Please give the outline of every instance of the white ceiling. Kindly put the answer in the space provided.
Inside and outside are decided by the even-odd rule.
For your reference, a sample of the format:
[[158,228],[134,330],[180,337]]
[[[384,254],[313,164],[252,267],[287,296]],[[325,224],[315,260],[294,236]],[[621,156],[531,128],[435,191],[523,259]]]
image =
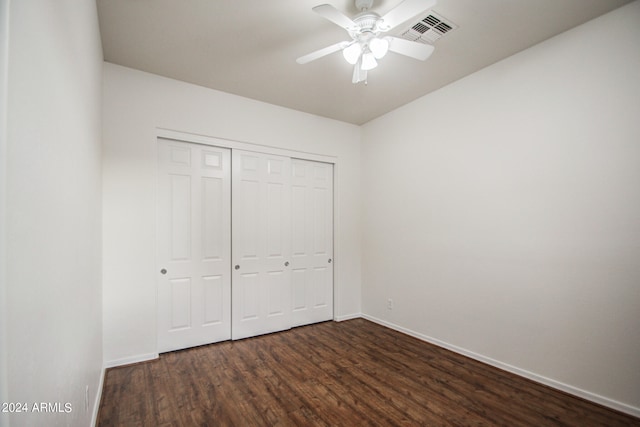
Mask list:
[[[460,26],[436,41],[434,54],[424,63],[392,52],[380,61],[378,68],[370,72],[368,85],[351,83],[352,68],[338,52],[305,65],[295,63],[297,57],[349,38],[346,31],[313,12],[311,7],[328,2],[351,17],[357,13],[352,0],[97,0],[105,61],[266,102],[350,123],[361,124],[504,58],[629,2],[625,0],[441,0],[432,10]],[[373,10],[382,15],[402,0],[375,0]],[[408,28],[424,16],[418,16],[391,33],[395,35]]]

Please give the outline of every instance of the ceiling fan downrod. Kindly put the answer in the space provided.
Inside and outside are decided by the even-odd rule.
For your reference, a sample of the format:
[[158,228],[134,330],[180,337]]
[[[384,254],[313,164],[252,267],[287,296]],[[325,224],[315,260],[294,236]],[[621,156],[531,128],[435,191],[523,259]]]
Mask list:
[[357,9],[361,12],[363,12],[371,8],[373,4],[373,0],[355,0],[355,5]]

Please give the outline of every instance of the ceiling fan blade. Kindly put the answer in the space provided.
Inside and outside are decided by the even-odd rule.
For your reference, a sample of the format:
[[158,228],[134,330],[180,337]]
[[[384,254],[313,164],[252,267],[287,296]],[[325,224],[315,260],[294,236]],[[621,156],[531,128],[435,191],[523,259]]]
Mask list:
[[389,41],[389,50],[394,52],[420,60],[425,60],[432,54],[435,49],[432,45],[415,42],[395,37],[388,36],[384,38]]
[[312,61],[320,58],[343,49],[344,48],[349,45],[349,42],[343,41],[345,42],[340,42],[324,48],[318,50],[303,56],[296,59],[297,64],[305,64]]
[[385,32],[397,26],[423,12],[425,12],[435,6],[437,2],[436,0],[405,0],[382,17],[384,24]]
[[357,26],[353,21],[333,6],[329,4],[323,4],[312,8],[313,12],[314,11],[328,20],[343,28],[348,30],[355,29]]

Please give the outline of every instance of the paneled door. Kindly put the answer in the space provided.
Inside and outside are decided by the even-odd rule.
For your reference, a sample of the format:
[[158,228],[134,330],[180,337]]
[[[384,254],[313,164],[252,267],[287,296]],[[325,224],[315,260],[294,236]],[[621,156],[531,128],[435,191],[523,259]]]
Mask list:
[[232,233],[233,237],[232,248],[232,339],[239,339],[287,329],[291,327],[290,209],[290,170],[291,158],[238,150],[232,150]]
[[158,351],[164,352],[230,339],[231,335],[231,271],[231,187],[230,150],[226,149],[169,140],[159,139],[157,228],[158,290]]
[[333,169],[332,164],[293,159],[291,167],[292,177],[292,193],[291,197],[292,211],[292,254],[291,259],[292,281],[292,326],[299,326],[333,319]]

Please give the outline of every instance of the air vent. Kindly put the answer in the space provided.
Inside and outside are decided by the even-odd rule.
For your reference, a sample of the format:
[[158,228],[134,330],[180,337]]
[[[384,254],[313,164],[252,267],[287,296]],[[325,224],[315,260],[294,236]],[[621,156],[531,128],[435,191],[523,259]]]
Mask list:
[[423,43],[432,44],[447,33],[459,27],[449,20],[433,12],[430,13],[430,14],[416,23],[399,36],[410,41],[415,41]]

